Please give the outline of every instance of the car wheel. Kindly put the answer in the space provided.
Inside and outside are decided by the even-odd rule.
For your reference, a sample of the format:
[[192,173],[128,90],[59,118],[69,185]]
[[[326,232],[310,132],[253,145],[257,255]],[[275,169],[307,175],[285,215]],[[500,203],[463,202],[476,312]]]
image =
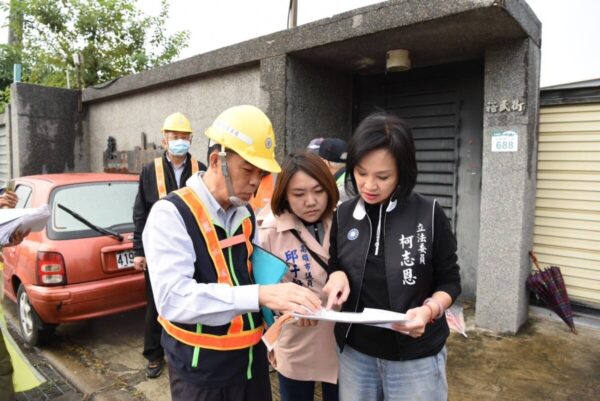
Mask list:
[[19,323],[21,335],[26,344],[30,346],[35,346],[45,343],[50,338],[54,331],[55,326],[51,325],[45,325],[40,318],[30,303],[25,287],[21,284],[18,289],[17,296],[17,300]]

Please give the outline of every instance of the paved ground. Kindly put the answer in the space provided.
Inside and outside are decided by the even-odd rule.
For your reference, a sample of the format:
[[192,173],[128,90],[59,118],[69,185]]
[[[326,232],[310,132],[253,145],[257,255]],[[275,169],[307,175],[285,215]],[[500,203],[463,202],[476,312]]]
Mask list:
[[[449,343],[448,377],[451,401],[505,400],[552,401],[577,401],[596,400],[600,391],[600,330],[597,323],[593,326],[583,325],[584,319],[576,319],[579,324],[579,335],[572,335],[562,322],[546,318],[550,313],[535,309],[532,317],[517,336],[499,336],[473,327],[473,309],[466,308],[466,318],[469,338],[452,333]],[[61,326],[53,343],[38,352],[43,358],[79,392],[76,396],[69,387],[64,391],[74,397],[60,399],[113,400],[170,400],[166,373],[156,380],[146,380],[143,370],[146,363],[141,355],[142,341],[143,310],[127,313],[83,323]],[[14,324],[14,306],[5,301],[6,316]],[[277,381],[274,377],[273,384],[275,397],[277,401]]]

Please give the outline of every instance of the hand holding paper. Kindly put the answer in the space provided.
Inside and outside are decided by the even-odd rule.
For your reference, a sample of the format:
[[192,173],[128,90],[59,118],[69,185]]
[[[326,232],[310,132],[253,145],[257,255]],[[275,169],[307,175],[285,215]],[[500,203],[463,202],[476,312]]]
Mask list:
[[305,287],[289,282],[272,285],[264,285],[259,288],[259,304],[268,308],[282,312],[287,312],[296,311],[303,307],[316,311],[321,308],[321,303],[319,298],[312,291]]
[[24,238],[28,236],[31,231],[31,230],[22,231],[18,230],[16,230],[10,237],[9,242],[6,246],[14,246],[18,245],[22,242]]
[[271,309],[284,312],[296,310],[300,306],[312,306],[313,310],[321,307],[319,298],[308,289],[297,285],[293,283],[282,283],[278,284],[287,270],[287,263],[259,246],[255,245],[252,257],[253,273],[256,284],[262,284],[259,288],[259,303],[267,326],[271,326],[274,322],[274,317]]
[[18,202],[18,198],[15,193],[11,190],[7,190],[1,195],[0,196],[0,208],[14,208]]
[[38,208],[10,209],[4,209],[0,211],[0,245],[4,246],[11,243],[11,236],[17,232],[23,233],[31,231],[40,231],[46,226],[50,213],[47,205],[45,204]]
[[390,329],[397,331],[415,338],[422,336],[425,331],[426,326],[430,320],[431,316],[429,308],[422,306],[410,309],[406,313],[407,321],[401,322],[396,322],[391,325]]

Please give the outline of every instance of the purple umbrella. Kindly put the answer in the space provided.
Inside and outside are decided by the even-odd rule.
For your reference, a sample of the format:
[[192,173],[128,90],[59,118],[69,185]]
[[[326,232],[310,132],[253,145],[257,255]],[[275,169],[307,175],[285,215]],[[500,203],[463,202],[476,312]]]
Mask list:
[[562,274],[559,267],[555,266],[551,266],[544,269],[540,268],[537,257],[533,251],[530,251],[529,254],[535,266],[538,271],[530,274],[526,282],[529,289],[551,309],[560,316],[563,321],[568,325],[573,333],[577,334],[573,319],[573,313]]

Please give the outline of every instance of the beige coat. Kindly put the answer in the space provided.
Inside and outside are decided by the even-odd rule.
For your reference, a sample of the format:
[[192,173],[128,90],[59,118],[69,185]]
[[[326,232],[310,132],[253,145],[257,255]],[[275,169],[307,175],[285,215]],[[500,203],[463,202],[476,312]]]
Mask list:
[[[300,241],[291,233],[292,228],[300,231],[300,236],[310,249],[321,257],[326,263],[329,258],[329,234],[331,227],[331,217],[324,221],[324,233],[325,237],[322,247],[308,231],[297,217],[291,213],[287,212],[277,217],[270,214],[263,222],[259,230],[259,244],[282,259],[288,262],[289,268],[282,281],[287,282],[299,282],[304,286],[309,288],[319,296],[325,306],[326,298],[322,291],[327,279],[327,273],[312,257],[307,251],[303,251],[303,247]],[[286,325],[274,350],[274,366],[279,373],[288,378],[296,380],[337,383],[338,375],[338,361],[332,323],[323,321],[312,327],[298,327],[292,323]],[[307,272],[312,276],[312,280],[307,278]]]

